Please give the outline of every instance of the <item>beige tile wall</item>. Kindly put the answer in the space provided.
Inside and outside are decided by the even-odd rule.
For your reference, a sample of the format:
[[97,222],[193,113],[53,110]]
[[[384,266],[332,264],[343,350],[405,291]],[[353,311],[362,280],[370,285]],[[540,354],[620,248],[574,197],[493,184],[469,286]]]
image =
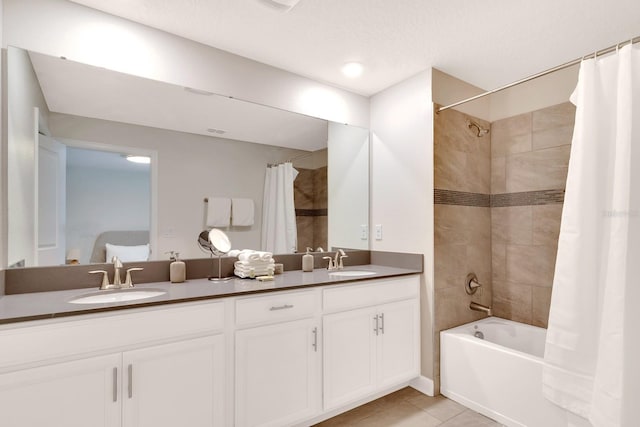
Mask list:
[[[548,317],[562,204],[549,204],[492,208],[436,204],[434,208],[435,220],[434,260],[435,264],[435,322],[434,349],[436,391],[439,386],[439,331],[486,317],[482,314],[467,308],[472,300],[493,307],[496,316],[545,327]],[[489,123],[450,109],[434,116],[434,181],[436,189],[486,194],[497,194],[564,189],[565,185],[575,110],[572,104],[564,103],[541,110]],[[464,290],[464,280],[468,272],[475,272],[483,286],[483,295],[468,296]],[[467,128],[469,118],[491,129],[490,135],[480,138]]]
[[[436,389],[439,385],[439,331],[483,318],[484,314],[469,310],[470,301],[474,301],[487,305],[491,305],[491,212],[489,207],[464,206],[436,204],[434,208],[435,222],[434,258],[435,264],[435,370]],[[471,119],[488,129],[489,123],[453,110],[448,110],[435,116],[434,151],[434,182],[437,189],[450,190],[474,193],[489,194],[491,187],[491,149],[489,136],[479,137],[467,127],[467,120]],[[478,293],[472,297],[465,293],[464,286],[466,275],[473,271],[484,285],[482,295]]]
[[[533,325],[547,327],[548,316],[562,208],[562,204],[503,207],[491,207],[491,219],[493,306],[495,315]],[[568,102],[558,105],[494,122],[491,129],[491,194],[565,189],[566,179],[575,111],[575,107]]]
[[[294,202],[296,209],[314,210],[323,209],[327,209],[327,166],[314,169],[309,169],[297,167],[299,173],[294,182]],[[304,251],[306,247],[316,248],[320,246],[327,250],[327,238],[328,234],[327,219],[327,215],[309,216],[298,215],[296,220],[298,235],[298,252]]]

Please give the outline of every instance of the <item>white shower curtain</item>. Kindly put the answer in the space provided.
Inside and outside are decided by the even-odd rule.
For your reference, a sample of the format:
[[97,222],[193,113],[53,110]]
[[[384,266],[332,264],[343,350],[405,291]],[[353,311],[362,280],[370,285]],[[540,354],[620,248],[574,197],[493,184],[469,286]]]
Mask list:
[[293,168],[292,163],[288,162],[276,166],[268,167],[266,171],[263,204],[262,235],[262,250],[274,253],[294,253],[297,249],[297,231],[294,198],[294,181],[299,172]]
[[559,241],[544,361],[543,392],[547,398],[571,412],[589,420],[596,427],[638,425],[635,405],[640,404],[640,290],[640,50],[629,44],[616,53],[600,58],[582,61],[578,85],[572,97],[577,109]]

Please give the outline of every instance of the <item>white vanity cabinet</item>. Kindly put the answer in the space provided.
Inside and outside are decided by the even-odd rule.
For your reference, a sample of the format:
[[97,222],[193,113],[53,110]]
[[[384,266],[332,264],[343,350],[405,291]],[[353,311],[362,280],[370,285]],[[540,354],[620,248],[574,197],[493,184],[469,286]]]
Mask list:
[[235,389],[236,426],[288,426],[313,417],[320,412],[320,369],[321,365],[319,308],[320,294],[318,289],[307,291],[281,293],[236,300],[236,324],[240,329],[235,332]]
[[160,427],[295,426],[306,425],[407,384],[419,375],[419,276],[398,277],[225,298],[208,301],[114,311],[39,321],[0,325],[0,425],[15,427]]
[[115,312],[105,316],[85,316],[80,320],[66,320],[0,330],[0,413],[0,425],[15,427],[55,426],[104,427],[157,427],[182,425],[208,427],[225,425],[225,349],[222,331],[224,326],[224,303],[186,304],[176,307],[120,313]]
[[113,354],[6,373],[0,375],[0,425],[15,427],[63,426],[68,427],[116,427],[121,425],[120,370],[120,354]]
[[224,344],[223,335],[216,335],[157,346],[122,353],[122,370],[124,378],[122,382],[123,422],[124,427],[173,427],[183,425],[194,427],[222,426],[224,422]]
[[324,410],[331,410],[419,376],[419,278],[413,277],[377,281],[369,284],[325,288],[323,296],[324,309],[323,326],[323,352],[324,368],[323,372]]

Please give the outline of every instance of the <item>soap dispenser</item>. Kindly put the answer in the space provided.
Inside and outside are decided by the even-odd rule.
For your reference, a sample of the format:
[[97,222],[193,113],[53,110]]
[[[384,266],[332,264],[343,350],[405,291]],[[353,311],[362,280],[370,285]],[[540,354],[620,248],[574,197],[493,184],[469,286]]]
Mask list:
[[172,261],[170,265],[170,281],[173,283],[183,283],[186,279],[186,267],[185,262],[179,259],[179,253],[175,251],[175,257],[174,255],[174,251],[170,251],[170,260]]
[[313,249],[308,247],[306,249],[306,254],[302,256],[302,268],[303,272],[312,272],[314,268],[314,259],[313,255],[311,255],[309,251]]

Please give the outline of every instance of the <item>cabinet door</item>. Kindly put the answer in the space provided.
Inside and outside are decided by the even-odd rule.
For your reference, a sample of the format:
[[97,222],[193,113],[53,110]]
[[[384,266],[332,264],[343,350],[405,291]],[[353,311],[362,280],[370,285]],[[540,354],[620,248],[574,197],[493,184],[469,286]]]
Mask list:
[[324,409],[329,410],[340,406],[367,395],[375,391],[376,330],[375,309],[367,308],[323,316],[324,389]]
[[119,386],[121,359],[118,354],[92,358],[29,369],[0,375],[0,424],[4,426],[21,427],[63,426],[68,427],[115,427],[121,425],[121,398]]
[[419,372],[419,302],[413,299],[394,303],[386,304],[378,307],[380,332],[378,340],[377,381],[380,388],[391,386],[418,376]]
[[236,426],[285,426],[318,414],[320,405],[319,382],[320,367],[318,325],[313,318],[236,331]]
[[146,348],[123,353],[123,413],[124,427],[173,427],[178,426],[201,427],[224,426],[224,341],[222,335],[217,335]]

